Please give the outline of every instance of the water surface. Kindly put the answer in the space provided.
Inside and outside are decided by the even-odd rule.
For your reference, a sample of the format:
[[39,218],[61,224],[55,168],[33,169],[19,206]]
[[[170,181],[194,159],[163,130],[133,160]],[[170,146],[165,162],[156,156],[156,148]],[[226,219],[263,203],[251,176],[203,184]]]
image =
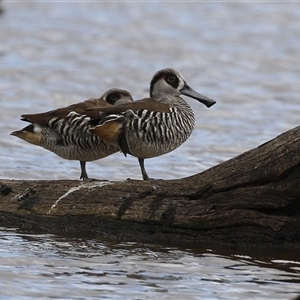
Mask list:
[[[300,3],[240,3],[146,2],[55,2],[3,2],[4,12],[0,18],[1,43],[0,48],[0,103],[1,111],[0,154],[1,164],[0,177],[15,179],[78,179],[79,173],[79,162],[64,160],[41,148],[35,147],[7,134],[26,125],[18,119],[22,113],[41,112],[98,96],[111,87],[127,88],[137,100],[147,96],[150,79],[157,70],[166,67],[173,67],[179,69],[193,88],[218,101],[210,110],[192,99],[187,99],[195,112],[197,123],[196,128],[189,140],[178,149],[166,155],[145,161],[149,176],[166,179],[179,178],[195,174],[258,145],[299,124],[299,95]],[[108,158],[87,164],[89,176],[101,179],[120,180],[128,177],[141,179],[139,168],[135,158],[125,158],[119,153]]]
[[[66,237],[44,234],[34,234],[18,232],[2,228],[0,243],[0,299],[134,299],[287,299],[291,299],[300,292],[300,266],[299,255],[291,252],[271,252],[236,250],[238,249],[185,248],[169,247],[165,245],[144,244],[123,242],[115,242],[105,239]],[[294,258],[298,257],[298,261],[291,261],[291,254]]]

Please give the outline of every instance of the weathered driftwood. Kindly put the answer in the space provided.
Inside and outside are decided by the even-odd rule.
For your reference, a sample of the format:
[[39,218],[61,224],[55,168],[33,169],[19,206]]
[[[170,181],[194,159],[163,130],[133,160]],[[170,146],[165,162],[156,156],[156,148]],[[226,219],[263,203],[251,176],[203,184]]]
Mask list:
[[187,242],[196,244],[209,243],[220,243],[229,245],[287,247],[300,248],[300,127],[297,127],[258,147],[194,176],[178,180],[159,180],[151,181],[129,180],[118,182],[99,181],[88,183],[73,181],[24,181],[0,180],[0,226],[42,230],[46,232],[69,232],[76,233],[91,232],[104,234],[114,238],[139,241],[155,241],[173,243]]

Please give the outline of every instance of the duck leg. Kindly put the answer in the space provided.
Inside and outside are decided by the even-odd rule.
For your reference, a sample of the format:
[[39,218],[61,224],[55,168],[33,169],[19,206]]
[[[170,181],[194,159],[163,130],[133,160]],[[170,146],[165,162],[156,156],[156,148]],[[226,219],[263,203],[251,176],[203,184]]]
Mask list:
[[147,180],[151,179],[151,177],[150,179],[145,169],[144,164],[144,159],[140,158],[138,158],[139,163],[142,174],[143,180]]
[[86,171],[86,162],[84,161],[80,161],[81,173],[80,179],[84,179],[82,180],[84,181],[89,179]]

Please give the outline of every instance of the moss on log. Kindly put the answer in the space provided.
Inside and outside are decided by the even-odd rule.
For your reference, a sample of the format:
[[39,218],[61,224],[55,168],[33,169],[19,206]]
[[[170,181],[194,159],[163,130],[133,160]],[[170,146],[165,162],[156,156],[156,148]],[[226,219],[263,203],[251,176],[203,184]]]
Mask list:
[[88,232],[104,234],[114,238],[138,241],[157,241],[171,243],[190,243],[197,244],[212,243],[256,247],[279,247],[300,248],[300,126],[293,129],[258,147],[191,177],[175,180],[156,180],[150,181],[128,180],[120,182],[98,181],[88,183],[68,180],[52,181],[34,181],[0,180],[0,226],[41,230],[45,232],[64,232],[79,233]]

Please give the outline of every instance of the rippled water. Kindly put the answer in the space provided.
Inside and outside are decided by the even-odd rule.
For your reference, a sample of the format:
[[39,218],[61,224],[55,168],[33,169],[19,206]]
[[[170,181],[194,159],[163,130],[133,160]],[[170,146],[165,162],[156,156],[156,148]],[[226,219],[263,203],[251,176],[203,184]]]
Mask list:
[[[64,160],[49,152],[8,135],[12,131],[26,126],[19,119],[22,113],[41,112],[101,95],[107,88],[116,87],[128,89],[136,100],[147,96],[150,79],[157,70],[164,67],[173,67],[179,69],[193,88],[218,101],[216,105],[209,109],[191,99],[187,99],[195,111],[197,126],[190,139],[176,151],[158,158],[147,160],[146,165],[150,176],[160,178],[179,178],[194,174],[256,146],[299,124],[299,95],[300,3],[224,3],[218,2],[188,3],[86,2],[3,2],[4,12],[0,18],[0,31],[1,35],[0,54],[1,67],[0,72],[1,130],[0,135],[1,177],[15,179],[78,179],[79,173],[79,162]],[[87,164],[89,176],[102,179],[121,180],[128,177],[140,179],[141,177],[136,159],[116,154],[108,158]]]
[[[41,112],[101,95],[107,88],[116,87],[128,89],[136,99],[147,96],[150,79],[156,71],[164,67],[173,67],[179,69],[193,88],[218,101],[210,110],[188,98],[195,113],[198,124],[190,139],[177,150],[165,156],[145,161],[149,176],[167,179],[185,177],[199,172],[256,146],[299,124],[299,95],[300,3],[170,2],[113,2],[3,1],[4,12],[0,17],[0,113],[0,178],[21,179],[77,179],[80,173],[78,162],[64,160],[45,150],[26,143],[7,134],[25,126],[19,119],[22,113]],[[4,228],[0,233],[0,299],[94,299],[98,298],[121,299],[243,299],[290,299],[300,292],[299,283],[300,260],[297,253],[276,253],[270,249],[267,253],[251,254],[235,250],[169,248],[165,246],[110,242],[102,239],[74,238],[22,233]],[[113,180],[141,177],[136,159],[116,154],[106,159],[86,164],[90,177]]]
[[289,253],[277,253],[277,258],[267,253],[244,253],[238,250],[190,249],[182,249],[160,245],[129,243],[124,242],[120,243],[86,238],[70,238],[41,234],[18,233],[12,231],[2,231],[0,242],[0,299],[134,299],[287,299],[291,299],[300,292],[300,262],[289,260]]

